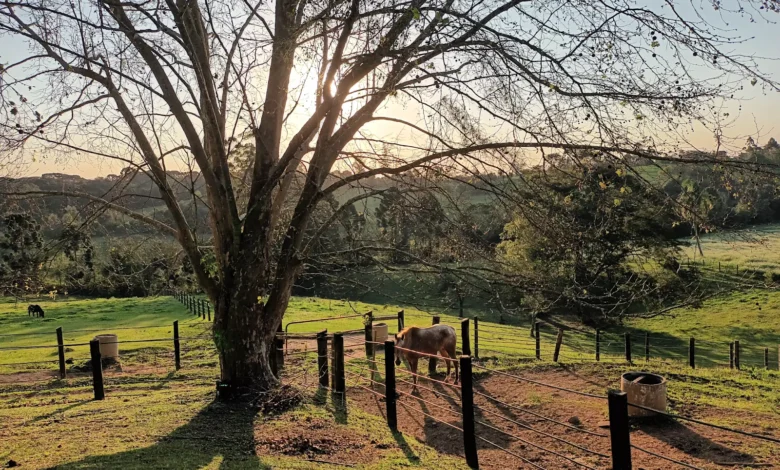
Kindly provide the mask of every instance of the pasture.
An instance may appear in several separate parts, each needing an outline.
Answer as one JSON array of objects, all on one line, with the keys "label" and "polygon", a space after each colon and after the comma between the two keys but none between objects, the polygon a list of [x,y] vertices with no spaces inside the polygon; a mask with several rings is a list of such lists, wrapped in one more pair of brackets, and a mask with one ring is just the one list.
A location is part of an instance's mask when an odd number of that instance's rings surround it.
[{"label": "pasture", "polygon": [[[139,299],[63,299],[37,302],[46,310],[46,319],[27,318],[26,305],[5,301],[0,307],[1,348],[54,343],[54,326],[63,327],[66,344],[88,341],[97,331],[118,333],[122,342],[170,337],[172,321],[179,321],[182,344],[182,369],[173,369],[172,342],[120,344],[122,371],[106,371],[106,400],[93,401],[89,374],[72,373],[63,381],[41,372],[56,370],[56,349],[0,349],[0,363],[39,361],[43,350],[50,363],[3,367],[0,384],[0,462],[15,461],[27,468],[243,468],[466,468],[457,431],[458,418],[438,409],[460,404],[452,389],[433,381],[410,398],[407,372],[399,370],[399,432],[389,431],[383,419],[384,402],[376,396],[382,385],[372,382],[364,372],[361,334],[349,337],[347,406],[316,391],[316,369],[309,341],[289,342],[294,353],[285,359],[285,382],[304,392],[302,402],[292,408],[262,413],[255,409],[213,402],[217,365],[212,343],[206,337],[209,325],[171,297]],[[569,388],[600,394],[616,385],[619,374],[628,369],[618,341],[623,331],[604,333],[601,363],[594,363],[592,333],[579,327],[566,330],[558,364],[551,361],[557,329],[547,324],[540,329],[541,360],[535,360],[535,343],[526,325],[506,326],[482,320],[480,327],[480,363],[474,374],[481,423],[497,429],[509,418],[512,433],[560,453],[559,441],[537,437],[540,430],[605,453],[609,450],[604,441],[578,438],[545,420],[496,415],[508,411],[488,400],[499,398],[550,420],[580,422],[583,429],[598,433],[597,423],[607,417],[605,404],[498,375],[502,370]],[[651,329],[659,343],[650,362],[644,363],[639,340],[633,366],[668,376],[672,410],[712,422],[777,437],[780,374],[744,364],[742,372],[723,367],[690,369],[661,338],[687,344],[689,334],[718,343],[739,334],[775,342],[777,326],[770,318],[777,308],[775,297],[763,291],[710,301],[701,310],[679,311],[675,323],[656,319],[633,323],[630,330],[634,338]],[[661,428],[635,427],[631,438],[650,450],[706,468],[722,468],[712,463],[727,458],[746,463],[779,462],[777,446],[749,439],[742,441],[706,429],[677,425],[668,433]],[[372,310],[376,318],[395,315],[400,307],[312,298],[295,298],[284,322],[348,316]],[[577,468],[572,463],[488,430],[482,435],[512,452],[520,452],[545,468]],[[360,329],[363,319],[354,317],[289,325],[290,334]],[[506,468],[508,456],[499,449],[480,445],[482,468]],[[406,324],[430,325],[432,312],[405,309]],[[644,468],[664,468],[664,460],[637,455]],[[754,300],[757,295],[763,310],[750,313],[738,307]],[[576,458],[595,468],[606,468],[601,458]],[[85,360],[89,353],[76,347],[66,355]],[[439,314],[442,323],[458,326],[459,318]],[[740,331],[728,326],[735,319],[743,322]],[[396,322],[387,320],[393,333]]]}]

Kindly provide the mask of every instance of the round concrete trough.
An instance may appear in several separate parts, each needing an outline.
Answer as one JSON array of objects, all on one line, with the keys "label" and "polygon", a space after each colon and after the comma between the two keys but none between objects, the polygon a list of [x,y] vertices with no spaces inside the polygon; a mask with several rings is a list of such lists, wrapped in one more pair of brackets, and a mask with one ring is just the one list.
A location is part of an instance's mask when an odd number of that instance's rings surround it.
[{"label": "round concrete trough", "polygon": [[[661,411],[666,411],[667,405],[667,382],[665,378],[659,375],[646,372],[627,372],[622,375],[621,380],[621,391],[626,393],[629,404],[635,404]],[[653,412],[628,405],[628,415],[631,417],[647,417],[657,415]]]},{"label": "round concrete trough", "polygon": [[375,342],[384,343],[388,338],[388,325],[385,323],[375,323],[372,325],[373,341]]},{"label": "round concrete trough", "polygon": [[119,359],[118,338],[116,334],[99,334],[101,335],[96,335],[94,339],[98,340],[100,344],[99,345],[100,353],[102,358],[112,358]]}]

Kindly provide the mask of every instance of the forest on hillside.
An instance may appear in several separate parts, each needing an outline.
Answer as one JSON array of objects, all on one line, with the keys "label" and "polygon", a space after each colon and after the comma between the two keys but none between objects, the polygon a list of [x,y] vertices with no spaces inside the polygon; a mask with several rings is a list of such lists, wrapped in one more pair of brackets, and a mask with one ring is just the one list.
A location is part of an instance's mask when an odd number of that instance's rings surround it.
[{"label": "forest on hillside", "polygon": [[[337,298],[389,298],[451,308],[458,311],[477,305],[511,315],[565,310],[595,322],[618,320],[627,314],[647,314],[678,303],[695,303],[705,290],[696,273],[680,265],[680,247],[706,233],[780,221],[780,187],[774,172],[746,172],[711,160],[754,162],[769,168],[780,164],[780,146],[774,138],[761,146],[750,140],[739,155],[690,152],[679,156],[679,162],[661,163],[637,160],[626,166],[616,166],[598,153],[574,152],[548,156],[543,167],[527,167],[510,175],[502,172],[439,177],[371,177],[345,186],[322,200],[313,216],[319,223],[307,233],[309,256],[294,292]],[[93,179],[61,174],[0,180],[3,191],[28,192],[37,196],[8,202],[0,215],[0,288],[10,295],[61,293],[109,296],[149,295],[176,290],[197,290],[192,267],[171,236],[163,235],[151,224],[95,201],[106,201],[163,224],[173,224],[153,180],[145,173],[128,169],[117,175]],[[169,172],[168,178],[200,244],[210,246],[211,231],[201,176],[195,172]],[[203,262],[210,273],[216,273],[212,249],[203,247]],[[238,152],[233,163],[234,179],[239,182],[246,166]],[[330,173],[332,182],[349,180],[350,171]],[[292,217],[292,207],[287,207],[281,217]],[[302,185],[301,176],[291,184]]]}]

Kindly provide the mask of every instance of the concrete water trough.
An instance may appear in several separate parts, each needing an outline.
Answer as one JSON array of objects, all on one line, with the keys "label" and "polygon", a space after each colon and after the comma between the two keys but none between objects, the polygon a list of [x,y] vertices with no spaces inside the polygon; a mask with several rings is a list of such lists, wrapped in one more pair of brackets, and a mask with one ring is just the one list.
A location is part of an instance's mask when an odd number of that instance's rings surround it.
[{"label": "concrete water trough", "polygon": [[[627,394],[627,399],[629,404],[635,404],[661,411],[666,411],[667,407],[667,380],[662,376],[647,372],[627,372],[622,375],[621,380],[621,390]],[[631,417],[646,417],[655,416],[657,413],[639,408],[628,405],[628,415]]]},{"label": "concrete water trough", "polygon": [[112,358],[117,361],[119,357],[118,338],[116,334],[101,334],[96,336],[93,338],[99,341],[99,348],[102,359]]}]

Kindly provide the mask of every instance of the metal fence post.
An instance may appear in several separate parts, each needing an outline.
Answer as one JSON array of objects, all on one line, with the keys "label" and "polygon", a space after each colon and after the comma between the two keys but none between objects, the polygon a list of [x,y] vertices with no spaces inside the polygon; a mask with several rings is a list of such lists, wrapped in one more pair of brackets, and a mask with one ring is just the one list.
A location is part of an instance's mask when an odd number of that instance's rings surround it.
[{"label": "metal fence post", "polygon": [[465,318],[461,320],[461,327],[462,349],[462,354],[469,356],[471,355],[470,339],[469,326],[469,318]]},{"label": "metal fence post", "polygon": [[464,451],[467,463],[471,469],[475,469],[479,468],[476,443],[474,410],[473,393],[473,381],[471,357],[463,355],[460,358],[461,390],[463,422]]},{"label": "metal fence post", "polygon": [[610,390],[608,394],[608,402],[610,429],[610,435],[613,470],[631,470],[632,467],[628,415],[628,402],[626,393],[613,390]]},{"label": "metal fence post", "polygon": [[[436,359],[432,357],[429,357],[429,376],[432,376],[436,374]],[[433,316],[432,319],[432,325],[436,325],[440,323],[440,317],[438,316]]]},{"label": "metal fence post", "polygon": [[327,388],[329,387],[328,367],[327,346],[327,330],[323,330],[317,334],[317,356],[319,383],[320,387]]},{"label": "metal fence post", "polygon": [[102,365],[100,349],[100,344],[98,340],[93,339],[90,342],[91,363],[93,376],[93,380],[94,400],[103,400],[105,396],[104,391],[104,386],[102,370]]},{"label": "metal fence post", "polygon": [[173,335],[174,345],[175,365],[175,369],[179,370],[181,366],[180,357],[180,347],[179,330],[179,326],[178,321],[173,321]]},{"label": "metal fence post", "polygon": [[56,328],[56,334],[58,347],[58,351],[59,373],[60,379],[65,379],[66,377],[65,353],[64,348],[63,332],[61,327]]},{"label": "metal fence post", "polygon": [[396,391],[395,368],[395,345],[394,341],[388,340],[384,342],[385,362],[385,394],[387,421],[389,428],[393,430],[397,430],[397,409],[396,402],[397,396]]}]

